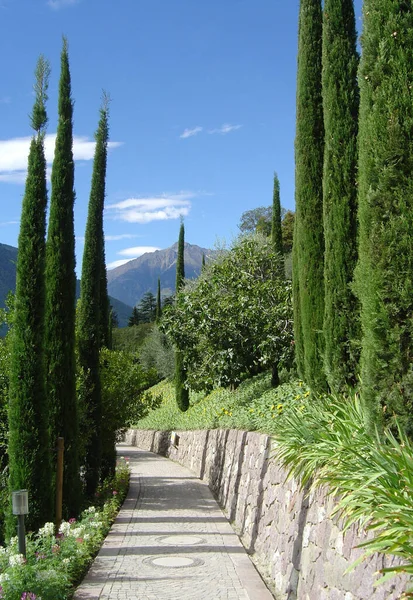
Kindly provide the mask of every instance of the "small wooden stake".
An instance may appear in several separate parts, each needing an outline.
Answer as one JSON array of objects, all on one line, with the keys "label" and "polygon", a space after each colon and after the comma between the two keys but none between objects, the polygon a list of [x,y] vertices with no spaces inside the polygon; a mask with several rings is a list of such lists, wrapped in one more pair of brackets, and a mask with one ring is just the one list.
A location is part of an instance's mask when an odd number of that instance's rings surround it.
[{"label": "small wooden stake", "polygon": [[64,446],[64,438],[60,437],[57,440],[57,463],[56,486],[56,520],[55,524],[56,528],[56,534],[58,533],[62,519],[62,511],[63,489],[63,468]]}]

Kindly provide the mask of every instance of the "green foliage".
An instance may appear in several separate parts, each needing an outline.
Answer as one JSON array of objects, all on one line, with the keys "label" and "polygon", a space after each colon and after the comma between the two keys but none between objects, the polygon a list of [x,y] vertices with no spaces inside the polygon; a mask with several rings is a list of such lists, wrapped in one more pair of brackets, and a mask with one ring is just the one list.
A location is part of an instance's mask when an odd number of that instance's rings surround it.
[{"label": "green foliage", "polygon": [[[44,360],[43,347],[45,287],[44,279],[45,259],[45,237],[47,194],[46,181],[46,164],[42,132],[32,138],[28,162],[28,170],[20,224],[19,247],[17,266],[16,292],[11,343],[9,402],[8,418],[9,426],[9,491],[28,488],[31,508],[27,523],[29,529],[34,529],[42,525],[52,514],[51,471],[51,457],[48,430],[49,419],[44,382]],[[47,86],[48,65],[41,56],[37,66],[37,92],[33,114],[39,120],[34,123],[38,132],[45,124],[44,102]],[[15,531],[14,519],[10,514],[9,531]]]},{"label": "green foliage", "polygon": [[275,276],[279,266],[279,255],[273,250],[271,240],[259,236],[241,237],[230,252],[223,253],[214,262],[207,264],[197,281],[188,281],[181,292],[177,294],[174,307],[164,311],[161,327],[180,349],[189,387],[195,390],[211,388],[217,386],[237,385],[247,377],[269,368],[276,363],[280,369],[291,369],[293,355],[292,330],[291,285]]},{"label": "green foliage", "polygon": [[132,311],[132,313],[129,319],[128,323],[128,327],[131,327],[139,325],[141,321],[140,315],[137,307],[135,306]]},{"label": "green foliage", "polygon": [[361,304],[362,343],[361,366],[362,396],[370,407],[372,422],[382,419],[383,409],[387,407],[385,415],[398,414],[409,433],[413,432],[412,403],[413,303],[413,256],[412,245],[413,213],[413,139],[411,134],[413,125],[413,104],[411,100],[413,47],[413,9],[410,2],[375,1],[365,0],[364,5],[364,24],[360,70],[359,173],[359,260],[356,270],[356,292]]},{"label": "green foliage", "polygon": [[156,307],[156,315],[155,320],[158,324],[160,320],[162,315],[161,293],[161,285],[160,278],[158,278],[157,288]]},{"label": "green foliage", "polygon": [[112,348],[115,350],[122,350],[130,352],[137,352],[143,344],[152,331],[154,326],[150,323],[143,323],[138,325],[124,328],[114,328],[112,336]]},{"label": "green foliage", "polygon": [[285,212],[281,223],[282,233],[283,251],[286,255],[292,251],[295,214],[293,211],[289,210]]},{"label": "green foliage", "polygon": [[323,47],[323,71],[322,75],[325,136],[323,187],[323,200],[325,251],[324,273],[325,291],[324,336],[325,340],[324,367],[330,389],[336,392],[345,390],[347,386],[354,386],[357,380],[358,350],[358,307],[350,286],[357,258],[356,237],[356,217],[357,195],[356,179],[358,114],[359,96],[357,80],[358,54],[356,48],[356,33],[353,0],[325,0],[324,7]]},{"label": "green foliage", "polygon": [[51,443],[55,444],[58,437],[63,437],[65,446],[63,480],[65,514],[78,514],[81,502],[79,468],[78,445],[79,426],[77,412],[75,358],[75,306],[76,288],[74,222],[74,164],[72,148],[73,142],[73,101],[71,97],[71,85],[67,41],[63,37],[63,47],[61,55],[61,73],[59,85],[59,115],[54,158],[51,177],[52,188],[46,251],[46,276],[45,343],[46,387],[50,411],[50,429]]},{"label": "green foliage", "polygon": [[116,462],[116,450],[115,445],[132,419],[141,418],[148,412],[148,407],[143,400],[142,392],[157,381],[157,373],[153,370],[145,371],[134,354],[120,351],[115,351],[102,348],[100,352],[100,372],[102,395],[102,478],[114,475]]},{"label": "green foliage", "polygon": [[322,25],[321,0],[301,0],[299,18],[299,35],[298,54],[296,128],[295,153],[296,171],[296,225],[294,243],[296,256],[293,262],[293,277],[297,282],[294,288],[294,302],[299,304],[294,316],[300,320],[295,322],[295,332],[297,352],[303,353],[296,358],[300,372],[307,383],[313,387],[324,389],[325,379],[323,372],[323,337],[322,333],[324,314],[324,246],[322,189],[324,138],[323,111],[321,89]]},{"label": "green foliage", "polygon": [[272,206],[266,207],[262,206],[244,212],[241,216],[240,222],[238,226],[241,233],[249,234],[256,233],[258,228],[263,235],[271,235]]},{"label": "green foliage", "polygon": [[356,395],[344,402],[341,398],[325,397],[291,410],[279,422],[274,434],[277,443],[276,457],[302,485],[309,484],[314,488],[323,486],[329,494],[338,500],[336,511],[344,520],[345,528],[356,523],[374,535],[362,545],[366,552],[365,556],[377,552],[399,556],[407,562],[401,566],[395,565],[383,570],[384,575],[404,572],[413,575],[413,546],[411,534],[413,523],[413,445],[399,427],[398,431],[399,441],[388,429],[383,437],[381,433],[371,433],[366,426],[369,418],[368,411]]},{"label": "green foliage", "polygon": [[190,392],[190,405],[187,412],[183,413],[176,407],[174,387],[173,383],[169,381],[163,381],[146,392],[146,396],[152,396],[160,405],[141,420],[134,421],[132,426],[141,429],[163,430],[180,429],[184,430],[226,428],[273,433],[276,429],[281,418],[294,406],[300,407],[305,403],[312,401],[312,396],[309,391],[301,381],[295,381],[281,384],[277,389],[271,388],[271,375],[267,372],[242,382],[238,388],[232,391],[224,388],[217,388],[209,393]]},{"label": "green foliage", "polygon": [[0,591],[1,597],[10,600],[69,600],[73,595],[73,586],[79,583],[89,567],[91,562],[109,531],[117,513],[126,496],[129,484],[129,472],[127,461],[124,459],[119,462],[115,476],[99,488],[98,507],[90,506],[81,515],[79,520],[72,518],[61,523],[59,535],[55,537],[55,527],[53,522],[48,522],[34,534],[28,534],[26,559],[18,553],[16,536],[6,548],[0,546],[0,562],[1,580]]},{"label": "green foliage", "polygon": [[[79,402],[85,418],[81,433],[87,440],[84,467],[87,495],[93,496],[99,481],[101,464],[102,440],[101,432],[102,414],[101,388],[99,370],[99,351],[101,344],[102,323],[100,314],[101,300],[101,278],[103,247],[103,216],[107,157],[108,129],[108,106],[105,97],[100,112],[100,118],[96,136],[96,143],[91,191],[89,203],[82,268],[81,289],[77,325],[77,336],[79,371]],[[94,423],[90,436],[87,432],[87,426]]]},{"label": "green foliage", "polygon": [[146,338],[139,352],[139,359],[141,363],[146,370],[155,369],[160,379],[165,378],[173,377],[174,373],[174,359],[175,361],[174,349],[165,334],[161,332],[159,328],[155,326]]}]

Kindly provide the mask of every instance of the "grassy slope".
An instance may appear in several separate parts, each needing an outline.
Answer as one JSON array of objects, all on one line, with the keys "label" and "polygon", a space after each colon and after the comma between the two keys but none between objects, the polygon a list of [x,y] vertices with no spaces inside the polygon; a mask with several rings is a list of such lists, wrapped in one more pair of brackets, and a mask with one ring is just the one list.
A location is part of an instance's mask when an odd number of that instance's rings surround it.
[{"label": "grassy slope", "polygon": [[208,394],[196,393],[190,393],[190,407],[187,412],[181,413],[176,405],[173,382],[163,381],[150,389],[149,394],[162,397],[161,407],[151,412],[147,417],[132,425],[140,429],[165,430],[179,429],[183,430],[196,429],[231,428],[260,431],[271,434],[276,430],[277,419],[291,407],[300,407],[304,405],[310,395],[309,391],[302,382],[298,381],[282,385],[275,389],[271,389],[270,382],[270,373],[260,375],[244,382],[235,391],[219,388]]}]

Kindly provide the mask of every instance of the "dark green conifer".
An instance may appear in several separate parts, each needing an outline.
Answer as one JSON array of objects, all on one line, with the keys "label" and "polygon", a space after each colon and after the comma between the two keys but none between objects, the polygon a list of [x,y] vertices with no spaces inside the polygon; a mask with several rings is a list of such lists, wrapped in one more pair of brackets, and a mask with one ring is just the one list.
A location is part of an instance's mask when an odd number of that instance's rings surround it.
[{"label": "dark green conifer", "polygon": [[80,398],[86,418],[85,427],[90,429],[87,433],[84,464],[87,496],[92,496],[95,492],[100,479],[102,462],[102,438],[101,434],[102,414],[102,405],[99,368],[99,351],[101,346],[100,289],[102,278],[103,234],[103,215],[107,156],[108,130],[108,100],[104,97],[97,131],[91,190],[90,196],[83,257],[77,339],[80,371]]},{"label": "dark green conifer", "polygon": [[285,273],[283,250],[283,244],[281,218],[280,186],[278,176],[274,172],[273,195],[272,215],[271,226],[271,237],[274,250],[279,253],[280,258],[279,273],[280,276],[284,277]]},{"label": "dark green conifer", "polygon": [[[44,356],[45,264],[45,239],[47,198],[46,175],[46,163],[44,149],[44,138],[47,121],[46,106],[48,82],[50,70],[48,62],[41,56],[37,62],[35,91],[36,97],[31,118],[31,124],[35,134],[31,142],[25,191],[23,202],[19,235],[14,320],[12,336],[9,399],[9,444],[8,448],[9,462],[9,485],[10,491],[28,488],[30,509],[26,522],[28,529],[35,530],[52,519],[53,511],[51,452],[48,429],[49,424],[48,405],[45,390]],[[8,534],[15,535],[15,525],[11,515],[8,524]]]},{"label": "dark green conifer", "polygon": [[356,45],[357,40],[353,0],[324,0],[323,50],[323,98],[325,137],[323,191],[325,250],[324,268],[325,290],[324,334],[325,338],[324,368],[329,386],[334,392],[343,391],[347,386],[356,384],[357,356],[355,346],[358,318],[355,298],[350,287],[353,277],[357,254],[356,241],[356,200],[357,196],[356,179],[358,115],[359,96],[357,78],[358,56]]},{"label": "dark green conifer", "polygon": [[71,96],[71,86],[67,42],[64,37],[61,58],[61,70],[58,107],[59,117],[51,179],[52,186],[49,221],[46,249],[46,304],[45,337],[46,373],[46,390],[50,407],[51,425],[51,443],[55,444],[58,437],[64,437],[64,474],[63,485],[64,515],[68,518],[79,513],[81,504],[78,446],[78,422],[75,375],[75,303],[76,287],[75,264],[74,219],[74,164],[72,148],[73,144],[73,102]]},{"label": "dark green conifer", "polygon": [[160,278],[158,278],[157,291],[156,312],[156,323],[159,323],[162,315],[161,294],[161,289]]},{"label": "dark green conifer", "polygon": [[298,55],[296,129],[295,151],[296,173],[296,234],[298,238],[294,242],[294,301],[299,303],[295,310],[295,317],[299,316],[299,321],[295,322],[295,336],[297,351],[303,350],[303,357],[297,356],[297,362],[307,383],[318,389],[325,387],[325,379],[323,371],[323,334],[324,302],[324,247],[322,193],[323,158],[324,146],[324,131],[321,86],[322,26],[321,0],[301,0],[299,18],[299,42]]},{"label": "dark green conifer", "polygon": [[[185,387],[186,375],[185,369],[183,363],[183,357],[178,347],[175,354],[175,379],[176,399],[179,409],[184,412],[189,408],[189,390]],[[178,243],[176,271],[176,293],[178,293],[180,288],[183,286],[185,277],[184,260],[184,223],[181,221]]]},{"label": "dark green conifer", "polygon": [[361,59],[359,75],[360,91],[359,144],[359,260],[356,270],[356,289],[361,305],[362,342],[361,365],[362,396],[370,408],[373,422],[385,415],[402,414],[410,434],[412,433],[413,339],[413,249],[412,242],[413,220],[413,105],[412,100],[413,78],[413,8],[411,2],[388,0],[365,0]]}]

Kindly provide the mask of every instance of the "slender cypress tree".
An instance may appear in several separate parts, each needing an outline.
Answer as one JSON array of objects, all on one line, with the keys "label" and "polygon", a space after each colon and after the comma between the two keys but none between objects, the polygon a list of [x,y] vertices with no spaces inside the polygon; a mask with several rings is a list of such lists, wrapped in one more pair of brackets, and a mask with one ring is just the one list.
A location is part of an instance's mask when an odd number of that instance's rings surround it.
[{"label": "slender cypress tree", "polygon": [[298,357],[297,361],[307,383],[315,388],[322,388],[326,385],[323,370],[323,341],[324,293],[324,251],[322,187],[324,140],[324,131],[321,86],[322,28],[321,0],[301,0],[299,18],[299,39],[297,85],[297,112],[295,150],[296,172],[296,230],[294,268],[294,301],[299,303],[294,315],[299,317],[299,322],[295,322],[295,335],[298,351],[303,350],[303,357]]},{"label": "slender cypress tree", "polygon": [[75,195],[74,190],[73,131],[73,106],[67,42],[64,37],[61,58],[61,73],[59,87],[59,114],[54,159],[51,178],[52,186],[49,221],[46,249],[46,298],[45,341],[46,369],[46,388],[50,409],[51,425],[51,443],[55,445],[57,437],[63,437],[65,446],[64,456],[63,485],[64,511],[66,518],[78,514],[80,510],[81,496],[78,449],[78,423],[75,372],[75,308],[76,286],[75,262],[74,221],[73,211]]},{"label": "slender cypress tree", "polygon": [[[175,355],[175,379],[176,399],[179,409],[184,412],[189,408],[189,391],[185,386],[186,374],[183,362],[183,358],[179,348],[177,348]],[[183,286],[185,277],[184,262],[184,223],[181,221],[178,243],[178,248],[176,270],[176,292],[177,294],[182,286]]]},{"label": "slender cypress tree", "polygon": [[323,199],[325,250],[324,275],[325,279],[325,299],[324,330],[325,342],[324,365],[329,388],[338,393],[356,382],[356,373],[358,360],[354,342],[357,335],[358,312],[355,298],[350,286],[352,281],[357,257],[356,236],[356,215],[357,193],[356,180],[358,116],[359,96],[357,79],[358,55],[356,48],[357,39],[353,0],[324,0],[323,52],[323,70],[322,75],[325,136],[323,188]]},{"label": "slender cypress tree", "polygon": [[202,260],[201,271],[204,270],[204,269],[206,265],[205,253],[203,253],[202,256]]},{"label": "slender cypress tree", "polygon": [[160,278],[158,278],[157,289],[156,313],[156,317],[155,319],[156,323],[159,323],[162,314],[161,297],[161,289]]},{"label": "slender cypress tree", "polygon": [[359,147],[359,260],[356,270],[356,290],[361,303],[362,343],[361,364],[362,396],[370,408],[372,420],[382,419],[382,415],[404,414],[409,434],[413,429],[411,408],[413,377],[412,361],[413,349],[413,249],[412,242],[413,220],[413,106],[412,99],[413,77],[413,10],[411,2],[388,0],[365,0],[362,42],[362,55],[359,74],[360,90]]},{"label": "slender cypress tree", "polygon": [[[48,430],[49,423],[48,406],[45,390],[44,354],[43,350],[45,289],[44,275],[47,192],[46,181],[46,163],[44,149],[44,138],[47,121],[45,105],[50,71],[48,62],[41,56],[37,62],[35,91],[36,97],[31,118],[31,125],[35,132],[30,147],[26,185],[21,217],[17,266],[15,306],[11,351],[11,363],[9,397],[9,444],[8,448],[9,462],[9,483],[10,491],[26,488],[29,493],[30,511],[26,521],[27,527],[33,531],[53,517],[53,506],[51,480],[51,452]],[[8,535],[14,534],[15,526],[11,515],[8,524]]]},{"label": "slender cypress tree", "polygon": [[279,253],[280,258],[279,271],[279,276],[284,277],[285,273],[283,250],[282,230],[281,219],[280,185],[278,177],[276,173],[274,173],[273,196],[271,231],[271,237],[274,250]]},{"label": "slender cypress tree", "polygon": [[86,230],[82,269],[80,302],[78,318],[78,351],[81,376],[81,399],[86,417],[86,426],[89,430],[86,442],[85,471],[86,492],[89,497],[95,493],[100,478],[102,459],[102,441],[101,437],[102,415],[102,405],[99,368],[99,351],[101,346],[100,295],[103,248],[103,216],[107,154],[108,130],[108,100],[104,96],[96,137],[96,144],[90,197]]}]

